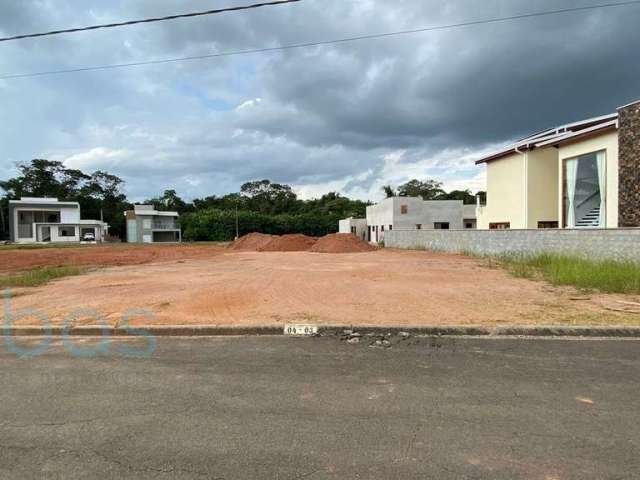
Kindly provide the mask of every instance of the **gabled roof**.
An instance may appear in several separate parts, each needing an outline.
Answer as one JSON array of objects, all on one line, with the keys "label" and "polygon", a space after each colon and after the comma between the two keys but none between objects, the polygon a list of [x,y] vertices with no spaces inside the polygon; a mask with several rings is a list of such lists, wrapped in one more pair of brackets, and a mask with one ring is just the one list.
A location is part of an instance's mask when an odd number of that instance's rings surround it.
[{"label": "gabled roof", "polygon": [[585,136],[590,136],[602,133],[607,130],[617,129],[618,113],[607,115],[588,119],[578,122],[571,123],[535,133],[506,148],[476,161],[476,164],[488,163],[492,161],[497,160],[518,152],[524,152],[540,148],[551,146],[557,146],[563,143],[574,141]]}]

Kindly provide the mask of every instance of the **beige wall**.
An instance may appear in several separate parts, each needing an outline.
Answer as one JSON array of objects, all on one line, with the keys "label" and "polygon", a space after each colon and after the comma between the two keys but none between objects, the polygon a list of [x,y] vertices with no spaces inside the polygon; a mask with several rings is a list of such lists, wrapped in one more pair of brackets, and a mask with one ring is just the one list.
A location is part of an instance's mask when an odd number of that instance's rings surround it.
[{"label": "beige wall", "polygon": [[527,173],[528,195],[526,200],[527,204],[527,228],[538,229],[538,222],[545,222],[560,221],[558,216],[559,210],[558,203],[560,198],[558,188],[558,150],[552,147],[533,151],[527,153]]},{"label": "beige wall", "polygon": [[487,163],[487,206],[477,210],[478,222],[478,229],[488,229],[490,223],[496,223],[511,222],[511,228],[517,229],[526,228],[525,221],[525,197],[524,193],[526,184],[525,169],[525,154],[514,153],[508,157]]},{"label": "beige wall", "polygon": [[562,220],[562,192],[564,180],[562,176],[562,166],[564,160],[587,154],[604,150],[606,154],[607,173],[606,210],[606,228],[618,228],[618,133],[615,131],[575,143],[560,147],[559,151],[558,180],[559,195],[558,216]]}]

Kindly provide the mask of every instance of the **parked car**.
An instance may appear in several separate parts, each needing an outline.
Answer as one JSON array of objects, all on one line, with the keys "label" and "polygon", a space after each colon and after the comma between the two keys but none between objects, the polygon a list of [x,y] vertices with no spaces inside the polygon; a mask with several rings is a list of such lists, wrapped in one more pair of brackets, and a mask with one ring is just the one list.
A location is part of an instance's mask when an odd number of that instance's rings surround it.
[{"label": "parked car", "polygon": [[92,242],[96,241],[95,234],[93,233],[88,232],[82,235],[82,241],[88,242]]}]

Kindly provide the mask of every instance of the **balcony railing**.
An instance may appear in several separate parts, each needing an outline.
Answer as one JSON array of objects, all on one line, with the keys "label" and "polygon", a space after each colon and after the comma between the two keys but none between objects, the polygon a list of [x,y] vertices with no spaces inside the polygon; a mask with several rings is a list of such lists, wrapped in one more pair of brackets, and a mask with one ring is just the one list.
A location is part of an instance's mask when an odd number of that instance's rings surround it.
[{"label": "balcony railing", "polygon": [[177,230],[180,228],[179,225],[175,224],[163,223],[153,223],[152,225],[152,229],[155,230]]}]

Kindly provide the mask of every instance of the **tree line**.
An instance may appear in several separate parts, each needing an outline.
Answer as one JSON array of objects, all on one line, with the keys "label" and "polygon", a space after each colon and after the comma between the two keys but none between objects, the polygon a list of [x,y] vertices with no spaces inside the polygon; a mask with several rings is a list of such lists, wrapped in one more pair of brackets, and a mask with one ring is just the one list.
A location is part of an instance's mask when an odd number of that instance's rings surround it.
[{"label": "tree line", "polygon": [[[227,241],[234,239],[237,229],[240,236],[255,231],[272,234],[300,233],[313,236],[320,236],[337,232],[339,220],[350,217],[363,218],[366,214],[366,207],[373,203],[351,199],[333,191],[316,199],[304,200],[299,198],[290,186],[265,180],[244,183],[238,192],[220,196],[212,196],[185,201],[173,190],[167,190],[161,195],[143,202],[154,205],[157,209],[176,211],[180,214],[180,221],[184,239],[192,241]],[[124,182],[121,178],[103,171],[97,171],[89,174],[77,169],[69,169],[61,162],[39,159],[18,166],[19,176],[0,182],[3,194],[0,198],[0,238],[8,239],[8,201],[22,197],[46,197],[75,201],[80,204],[83,218],[102,219],[111,226],[110,235],[124,239],[126,237],[124,211],[134,208],[123,192]],[[426,200],[437,199],[456,199],[471,203],[476,201],[470,191],[444,192],[441,183],[431,180],[423,181],[413,180],[394,189],[390,186],[383,187],[387,196],[420,196]]]}]

